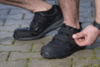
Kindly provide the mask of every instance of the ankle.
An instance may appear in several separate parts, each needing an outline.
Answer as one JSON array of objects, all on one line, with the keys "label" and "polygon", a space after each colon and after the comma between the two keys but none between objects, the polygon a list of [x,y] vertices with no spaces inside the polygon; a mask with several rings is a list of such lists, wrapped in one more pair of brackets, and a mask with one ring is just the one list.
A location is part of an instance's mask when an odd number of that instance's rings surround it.
[{"label": "ankle", "polygon": [[80,26],[79,21],[75,22],[76,23],[65,21],[63,23],[74,28],[79,29],[80,29]]},{"label": "ankle", "polygon": [[38,7],[32,10],[32,12],[35,12],[46,11],[50,10],[52,7],[52,5],[48,4],[48,6],[44,6]]}]

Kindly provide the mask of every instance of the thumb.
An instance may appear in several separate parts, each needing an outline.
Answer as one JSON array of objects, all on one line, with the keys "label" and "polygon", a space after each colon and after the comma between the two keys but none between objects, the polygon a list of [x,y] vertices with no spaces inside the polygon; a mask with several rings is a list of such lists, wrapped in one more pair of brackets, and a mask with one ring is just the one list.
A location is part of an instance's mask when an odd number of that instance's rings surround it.
[{"label": "thumb", "polygon": [[80,38],[84,37],[84,36],[83,32],[79,32],[81,33],[77,33],[72,36],[74,38]]}]

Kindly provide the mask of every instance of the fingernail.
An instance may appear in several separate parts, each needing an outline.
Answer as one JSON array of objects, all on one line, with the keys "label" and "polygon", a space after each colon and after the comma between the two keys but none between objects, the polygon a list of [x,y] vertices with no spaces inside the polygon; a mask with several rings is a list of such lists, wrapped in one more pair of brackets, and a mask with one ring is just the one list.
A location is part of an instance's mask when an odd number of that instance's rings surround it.
[{"label": "fingernail", "polygon": [[74,36],[73,34],[73,38],[76,38],[75,34]]}]

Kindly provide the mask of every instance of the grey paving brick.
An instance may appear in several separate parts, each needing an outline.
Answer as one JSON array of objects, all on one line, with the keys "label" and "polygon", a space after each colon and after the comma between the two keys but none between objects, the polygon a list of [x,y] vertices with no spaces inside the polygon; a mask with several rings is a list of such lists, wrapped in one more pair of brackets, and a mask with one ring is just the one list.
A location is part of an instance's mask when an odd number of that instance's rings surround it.
[{"label": "grey paving brick", "polygon": [[47,36],[43,38],[35,40],[27,41],[18,41],[16,40],[14,45],[18,45],[27,44],[38,44],[38,45],[42,43],[42,44],[46,44],[51,41],[51,40],[53,36],[51,35],[52,36]]},{"label": "grey paving brick", "polygon": [[90,11],[94,11],[94,8],[92,7],[87,7],[89,8],[80,6],[79,9],[80,12]]},{"label": "grey paving brick", "polygon": [[9,61],[14,60],[12,61],[20,59],[33,58],[41,58],[40,53],[40,52],[29,53],[25,53],[15,52],[11,52],[9,59]]},{"label": "grey paving brick", "polygon": [[4,21],[5,20],[0,20],[0,26],[2,26]]},{"label": "grey paving brick", "polygon": [[94,43],[93,45],[85,47],[88,49],[100,48],[100,43]]},{"label": "grey paving brick", "polygon": [[44,44],[40,43],[36,43],[35,45],[34,43],[33,50],[34,51],[40,51],[43,45],[44,47]]},{"label": "grey paving brick", "polygon": [[52,31],[46,34],[45,36],[54,35],[58,33],[58,31],[54,31],[56,30]]},{"label": "grey paving brick", "polygon": [[[28,67],[70,67],[70,59],[68,58],[63,58],[65,59],[61,59],[51,60],[40,60],[34,59],[30,60],[29,65]],[[35,63],[34,64],[34,62],[35,62]]]},{"label": "grey paving brick", "polygon": [[80,0],[80,6],[85,7],[91,7],[91,2],[89,1],[81,2]]},{"label": "grey paving brick", "polygon": [[82,17],[89,18],[91,17],[91,12],[90,11],[86,11],[79,14],[81,15],[78,16]]},{"label": "grey paving brick", "polygon": [[11,26],[0,26],[0,31],[13,31],[20,26],[18,25],[13,25]]},{"label": "grey paving brick", "polygon": [[28,19],[32,20],[34,16],[34,13],[26,13],[24,17],[24,19],[27,19],[30,20]]},{"label": "grey paving brick", "polygon": [[25,45],[12,46],[4,46],[0,45],[0,51],[19,51],[26,52],[30,51],[31,45],[27,44],[23,44]]},{"label": "grey paving brick", "polygon": [[17,25],[28,24],[32,21],[30,20],[6,20],[5,25]]},{"label": "grey paving brick", "polygon": [[53,5],[57,3],[53,0],[50,1],[48,0],[46,2]]},{"label": "grey paving brick", "polygon": [[94,18],[88,18],[80,17],[79,20],[81,22],[93,22],[94,20]]},{"label": "grey paving brick", "polygon": [[82,28],[86,28],[87,26],[91,25],[91,22],[85,22],[83,23],[82,24]]},{"label": "grey paving brick", "polygon": [[99,36],[96,41],[97,42],[99,42],[100,44],[100,36]]},{"label": "grey paving brick", "polygon": [[14,45],[19,45],[30,44],[30,45],[34,43],[34,41],[33,40],[29,41],[20,41],[16,40]]},{"label": "grey paving brick", "polygon": [[77,52],[76,52],[70,56],[68,57],[72,58],[76,58],[80,57],[81,59],[81,57],[88,58],[94,57],[93,56],[92,50],[82,50]]},{"label": "grey paving brick", "polygon": [[11,32],[0,32],[0,39],[3,38],[13,37],[13,33]]},{"label": "grey paving brick", "polygon": [[8,55],[9,52],[0,52],[0,61],[6,61],[6,59]]},{"label": "grey paving brick", "polygon": [[18,60],[20,61],[15,61],[9,62],[11,61],[7,62],[0,62],[0,67],[25,67],[26,65],[27,60]]},{"label": "grey paving brick", "polygon": [[12,6],[10,5],[0,4],[0,9],[7,9],[16,8],[20,8],[18,7]]},{"label": "grey paving brick", "polygon": [[24,27],[30,27],[30,23],[28,24],[23,24],[22,23],[21,28]]},{"label": "grey paving brick", "polygon": [[14,38],[3,38],[5,39],[0,39],[0,44],[7,45],[12,45]]},{"label": "grey paving brick", "polygon": [[16,9],[11,9],[10,13],[8,14],[19,14],[28,13],[32,13],[29,11],[24,9],[18,8],[19,9],[14,8]]},{"label": "grey paving brick", "polygon": [[78,58],[74,58],[73,61],[73,67],[81,67],[85,65],[93,65],[91,66],[96,65],[100,65],[100,59],[86,59]]},{"label": "grey paving brick", "polygon": [[23,15],[24,14],[16,14],[14,15],[2,15],[1,14],[0,19],[22,19]]},{"label": "grey paving brick", "polygon": [[99,58],[100,58],[100,49],[95,49],[95,56]]},{"label": "grey paving brick", "polygon": [[0,15],[4,15],[8,14],[9,9],[4,9],[0,10]]},{"label": "grey paving brick", "polygon": [[53,36],[54,35],[49,35],[51,36],[47,36],[37,40],[32,41],[34,42],[34,44],[40,43],[45,44],[47,44],[52,40]]}]

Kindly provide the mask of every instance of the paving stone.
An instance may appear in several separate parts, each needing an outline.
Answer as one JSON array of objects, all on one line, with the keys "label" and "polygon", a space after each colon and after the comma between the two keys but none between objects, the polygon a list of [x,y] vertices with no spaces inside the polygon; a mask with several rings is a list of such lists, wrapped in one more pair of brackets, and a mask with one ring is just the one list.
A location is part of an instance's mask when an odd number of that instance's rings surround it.
[{"label": "paving stone", "polygon": [[0,10],[0,15],[7,15],[9,10],[10,9],[4,9]]},{"label": "paving stone", "polygon": [[96,41],[97,42],[99,42],[100,44],[100,36],[99,36]]},{"label": "paving stone", "polygon": [[89,58],[93,57],[93,55],[92,50],[83,50],[76,52],[70,56],[68,57],[71,58],[77,58],[79,57],[82,58],[80,57]]},{"label": "paving stone", "polygon": [[18,8],[19,9],[14,8],[16,9],[11,9],[10,13],[8,14],[19,14],[28,13],[32,13],[29,11],[24,9]]},{"label": "paving stone", "polygon": [[91,7],[91,2],[90,1],[82,2],[80,0],[80,6],[85,7]]},{"label": "paving stone", "polygon": [[32,21],[30,20],[6,20],[5,25],[17,25],[28,24]]},{"label": "paving stone", "polygon": [[25,45],[12,46],[4,46],[0,45],[0,51],[19,51],[26,52],[30,51],[31,45],[27,44],[23,44]]},{"label": "paving stone", "polygon": [[28,67],[70,67],[70,59],[68,58],[63,58],[65,59],[61,59],[51,60],[44,60],[32,59],[30,60],[29,65]]},{"label": "paving stone", "polygon": [[88,7],[88,8],[80,6],[79,9],[80,12],[90,11],[94,11],[95,9],[92,7]]},{"label": "paving stone", "polygon": [[100,43],[94,43],[93,45],[85,47],[88,49],[100,48]]},{"label": "paving stone", "polygon": [[0,26],[2,26],[4,21],[5,20],[0,20]]},{"label": "paving stone", "polygon": [[47,36],[40,39],[27,41],[20,41],[16,40],[14,45],[18,45],[27,44],[40,44],[38,43],[46,44],[51,41],[51,40],[53,36],[51,35],[52,36]]},{"label": "paving stone", "polygon": [[18,25],[13,25],[11,26],[0,26],[0,31],[13,31],[20,26]]},{"label": "paving stone", "polygon": [[22,23],[21,28],[24,27],[30,27],[30,24],[23,24]]},{"label": "paving stone", "polygon": [[88,18],[91,17],[91,12],[90,11],[87,11],[80,13],[79,16],[82,17]]},{"label": "paving stone", "polygon": [[29,20],[30,18],[31,22],[34,16],[34,13],[26,13],[24,17],[25,21],[27,18]]},{"label": "paving stone", "polygon": [[81,67],[85,65],[100,65],[100,59],[86,59],[78,58],[74,58],[73,61],[73,67]]},{"label": "paving stone", "polygon": [[[6,61],[6,57],[7,58],[9,52],[0,52],[0,61]],[[1,66],[0,65],[0,67],[1,67]]]},{"label": "paving stone", "polygon": [[52,1],[47,0],[46,2],[53,5],[57,3],[56,2],[52,0]]},{"label": "paving stone", "polygon": [[100,49],[95,49],[95,56],[99,58],[100,58]]},{"label": "paving stone", "polygon": [[13,15],[0,15],[0,19],[22,19],[23,15],[24,14],[17,14]]},{"label": "paving stone", "polygon": [[5,39],[0,39],[0,44],[7,45],[12,45],[14,38],[3,38]]},{"label": "paving stone", "polygon": [[34,41],[33,40],[29,41],[20,41],[16,40],[14,44],[15,45],[19,45],[30,44],[30,45],[34,44]]},{"label": "paving stone", "polygon": [[52,31],[46,34],[45,36],[54,35],[58,33],[59,32],[55,30],[53,31]]},{"label": "paving stone", "polygon": [[93,22],[94,20],[94,18],[88,18],[80,17],[79,20],[81,22]]},{"label": "paving stone", "polygon": [[9,61],[10,61],[14,60],[12,61],[20,59],[33,58],[41,58],[40,53],[40,52],[29,53],[25,53],[15,52],[11,52],[9,59]]},{"label": "paving stone", "polygon": [[41,43],[46,45],[47,44],[52,40],[53,36],[52,34],[51,36],[47,36],[37,40],[32,41],[35,43],[33,44]]},{"label": "paving stone", "polygon": [[18,7],[12,6],[10,5],[0,4],[0,9],[9,9],[16,8],[20,8]]},{"label": "paving stone", "polygon": [[87,26],[91,25],[91,22],[85,22],[83,23],[82,24],[82,28],[86,28]]},{"label": "paving stone", "polygon": [[0,67],[26,67],[26,64],[27,60],[18,60],[20,61],[15,61],[9,62],[11,61],[7,62],[0,62]]},{"label": "paving stone", "polygon": [[6,38],[13,37],[13,33],[11,32],[0,32],[0,40],[2,38]]},{"label": "paving stone", "polygon": [[40,43],[36,43],[35,45],[34,43],[33,50],[34,51],[40,51],[43,45],[44,47],[44,44]]}]

